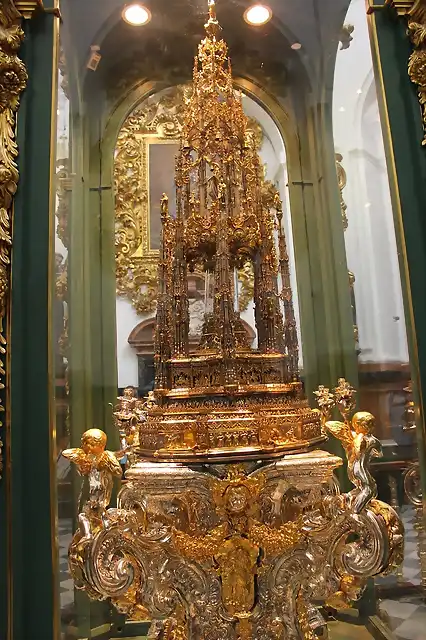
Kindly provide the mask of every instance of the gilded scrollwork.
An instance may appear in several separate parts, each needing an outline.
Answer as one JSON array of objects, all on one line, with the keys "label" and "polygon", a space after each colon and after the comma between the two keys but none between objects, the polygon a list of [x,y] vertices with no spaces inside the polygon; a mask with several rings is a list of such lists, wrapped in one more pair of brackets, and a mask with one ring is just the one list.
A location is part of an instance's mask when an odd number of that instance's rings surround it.
[{"label": "gilded scrollwork", "polygon": [[425,0],[385,0],[385,5],[392,7],[398,14],[406,19],[408,23],[407,33],[413,46],[413,50],[409,58],[408,65],[408,73],[411,80],[418,88],[418,96],[422,114],[424,133],[422,145],[426,147],[426,4]]},{"label": "gilded scrollwork", "polygon": [[[16,160],[18,153],[15,135],[15,118],[19,103],[20,96],[26,85],[27,79],[27,73],[23,62],[19,59],[18,54],[24,36],[21,26],[21,16],[15,7],[12,0],[5,0],[0,6],[0,380],[0,389],[4,389],[6,342],[3,332],[3,321],[7,313],[8,300],[10,281],[10,266],[12,243],[11,228],[12,202],[16,191],[19,175]],[[0,474],[2,469],[1,449],[2,445],[0,439]],[[0,404],[0,410],[4,411],[4,407]]]},{"label": "gilded scrollwork", "polygon": [[[240,638],[256,640],[277,636],[264,634],[280,630],[279,637],[306,640],[316,637],[314,629],[326,625],[314,603],[323,601],[334,607],[347,607],[362,594],[368,577],[388,572],[401,560],[403,531],[400,520],[392,508],[374,498],[358,501],[357,496],[365,493],[365,485],[356,486],[350,494],[340,494],[333,479],[333,470],[342,463],[338,457],[322,452],[311,452],[292,460],[291,456],[258,469],[248,463],[226,466],[224,470],[195,470],[185,466],[137,462],[130,470],[118,499],[118,508],[107,508],[105,494],[95,492],[83,509],[79,528],[70,547],[70,567],[77,587],[85,589],[92,598],[109,598],[116,607],[132,619],[152,618],[152,638],[163,638],[164,629],[177,629],[186,640],[208,636],[215,631],[217,639]],[[85,450],[70,453],[84,473],[114,473],[115,464],[103,464],[103,448],[94,462]],[[98,504],[91,502],[98,495]]]}]

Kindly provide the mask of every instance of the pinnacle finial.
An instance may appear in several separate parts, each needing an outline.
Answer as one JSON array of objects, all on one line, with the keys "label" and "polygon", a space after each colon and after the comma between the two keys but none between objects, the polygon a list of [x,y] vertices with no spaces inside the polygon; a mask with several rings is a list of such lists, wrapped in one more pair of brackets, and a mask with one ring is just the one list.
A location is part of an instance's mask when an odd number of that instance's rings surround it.
[{"label": "pinnacle finial", "polygon": [[208,0],[209,16],[210,19],[215,20],[216,20],[216,9],[215,0]]},{"label": "pinnacle finial", "polygon": [[205,25],[206,32],[209,37],[216,37],[218,34],[221,28],[217,20],[216,13],[216,5],[215,0],[208,0],[208,5],[209,17],[207,22]]}]

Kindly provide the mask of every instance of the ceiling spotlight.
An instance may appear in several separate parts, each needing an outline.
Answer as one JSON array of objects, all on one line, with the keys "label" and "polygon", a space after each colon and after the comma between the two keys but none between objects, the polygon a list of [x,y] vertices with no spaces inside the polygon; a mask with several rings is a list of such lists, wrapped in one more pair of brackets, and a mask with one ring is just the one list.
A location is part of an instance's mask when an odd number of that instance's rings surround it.
[{"label": "ceiling spotlight", "polygon": [[122,12],[122,17],[124,21],[131,25],[135,26],[139,26],[147,24],[151,19],[151,12],[147,8],[142,5],[137,3],[133,3],[125,7]]},{"label": "ceiling spotlight", "polygon": [[244,18],[247,23],[251,25],[258,26],[264,25],[271,19],[272,15],[272,10],[268,6],[260,4],[255,4],[248,8],[244,13]]},{"label": "ceiling spotlight", "polygon": [[302,47],[301,43],[297,42],[296,42],[292,44],[291,47],[294,50],[300,50]]}]

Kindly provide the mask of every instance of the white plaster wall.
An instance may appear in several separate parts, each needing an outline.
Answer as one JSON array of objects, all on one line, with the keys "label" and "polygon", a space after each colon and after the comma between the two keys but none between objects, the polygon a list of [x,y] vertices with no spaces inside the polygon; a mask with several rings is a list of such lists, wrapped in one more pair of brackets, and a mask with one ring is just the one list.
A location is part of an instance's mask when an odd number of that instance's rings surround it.
[{"label": "white plaster wall", "polygon": [[334,82],[333,119],[335,148],[343,157],[342,164],[347,174],[347,185],[343,192],[349,224],[345,237],[348,267],[355,275],[355,292],[361,361],[388,362],[408,362],[408,353],[397,248],[381,127],[373,74],[372,62],[364,0],[352,0],[345,22],[354,25],[353,39],[349,49],[338,51]]},{"label": "white plaster wall", "polygon": [[[59,80],[57,114],[57,131],[56,154],[56,158],[59,160],[63,160],[69,158],[69,101],[61,87],[62,77],[58,72]],[[56,232],[57,224],[57,220],[55,216],[55,252],[61,255],[65,258],[67,255],[67,250],[61,241],[57,236]],[[56,198],[56,206],[58,205],[58,201]]]},{"label": "white plaster wall", "polygon": [[117,350],[118,372],[118,387],[121,388],[130,385],[137,386],[138,382],[138,366],[137,357],[135,352],[128,342],[128,338],[133,328],[143,320],[152,316],[148,315],[141,316],[137,314],[130,301],[123,297],[118,297],[116,301],[116,311],[117,317],[116,321],[117,333]]},{"label": "white plaster wall", "polygon": [[[290,259],[291,283],[294,297],[295,313],[300,343],[300,328],[297,290],[290,211],[287,182],[286,154],[282,138],[273,120],[261,106],[247,96],[243,96],[243,104],[244,110],[247,115],[256,119],[262,127],[264,134],[264,139],[260,153],[261,159],[266,166],[266,177],[278,187],[283,202],[284,224]],[[137,324],[153,315],[138,316],[131,304],[126,298],[117,298],[117,348],[118,370],[118,386],[137,385],[138,381],[137,358],[135,351],[131,348],[127,341],[130,333]],[[251,303],[247,310],[241,313],[241,317],[254,328],[254,309]],[[302,362],[302,356],[300,351],[300,365]]]}]

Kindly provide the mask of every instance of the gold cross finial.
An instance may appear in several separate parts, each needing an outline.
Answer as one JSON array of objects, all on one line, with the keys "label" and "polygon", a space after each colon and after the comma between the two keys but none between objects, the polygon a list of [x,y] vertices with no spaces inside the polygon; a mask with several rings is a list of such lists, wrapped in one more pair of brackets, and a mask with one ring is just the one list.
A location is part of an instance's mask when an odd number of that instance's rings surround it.
[{"label": "gold cross finial", "polygon": [[209,19],[214,20],[216,20],[216,11],[215,0],[208,0],[209,15]]},{"label": "gold cross finial", "polygon": [[205,28],[208,36],[211,38],[217,36],[220,30],[220,26],[217,20],[216,13],[216,7],[215,0],[208,0],[208,4],[209,16],[207,23],[205,24]]}]

